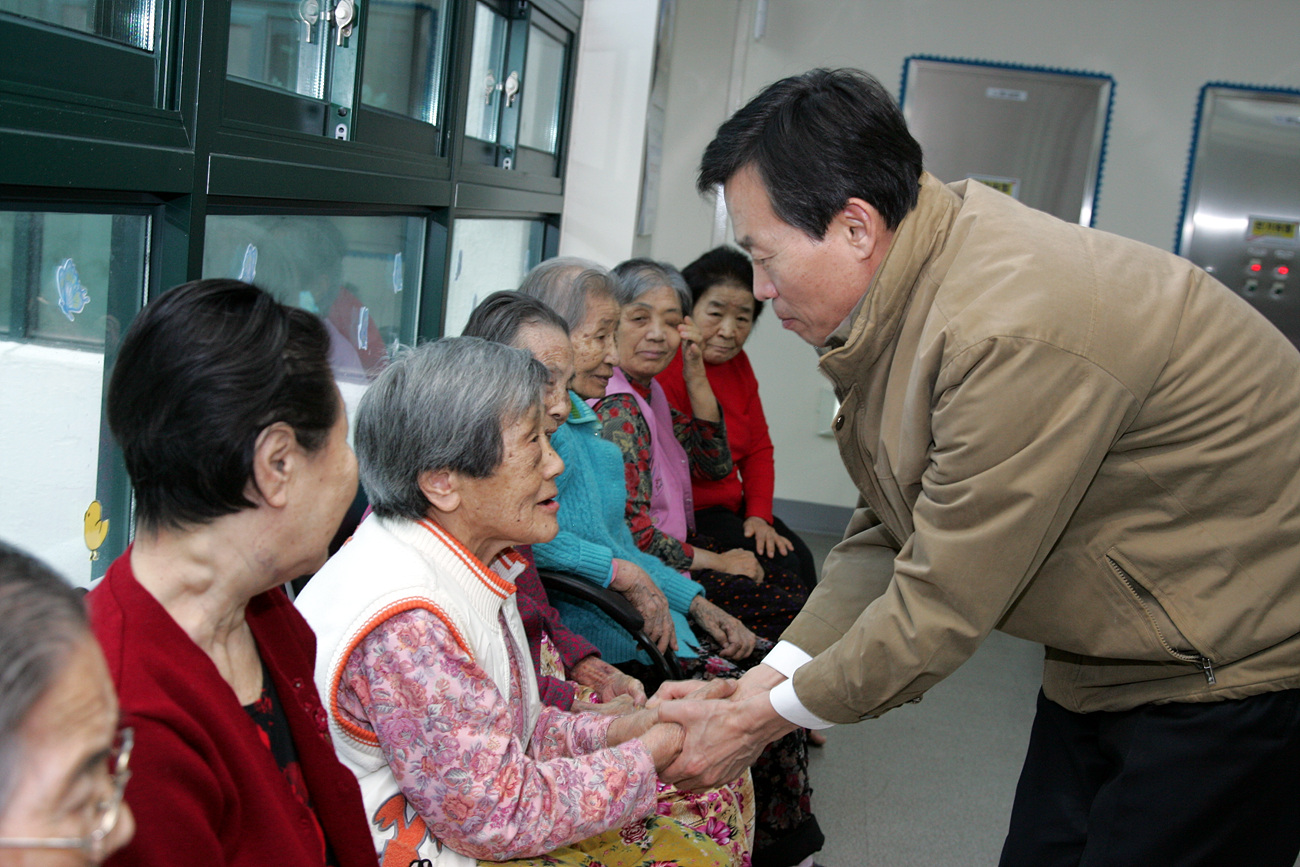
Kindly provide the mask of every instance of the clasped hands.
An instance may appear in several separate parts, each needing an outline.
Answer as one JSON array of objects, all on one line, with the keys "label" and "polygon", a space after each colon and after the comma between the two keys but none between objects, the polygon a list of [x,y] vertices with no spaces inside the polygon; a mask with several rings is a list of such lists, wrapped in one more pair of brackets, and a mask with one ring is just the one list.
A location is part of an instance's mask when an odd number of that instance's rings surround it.
[{"label": "clasped hands", "polygon": [[768,696],[769,690],[785,677],[767,665],[758,665],[739,680],[679,681],[666,682],[647,703],[645,713],[655,713],[658,722],[640,736],[651,751],[661,778],[686,790],[703,790],[729,782],[754,762],[767,745],[797,727],[775,713]]}]

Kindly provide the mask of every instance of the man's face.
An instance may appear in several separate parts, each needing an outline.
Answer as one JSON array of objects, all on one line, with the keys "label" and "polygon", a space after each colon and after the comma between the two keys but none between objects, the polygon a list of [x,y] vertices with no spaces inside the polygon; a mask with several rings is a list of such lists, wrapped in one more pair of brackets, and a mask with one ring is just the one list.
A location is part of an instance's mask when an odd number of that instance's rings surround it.
[{"label": "man's face", "polygon": [[735,172],[723,188],[738,245],[752,255],[754,268],[754,297],[770,301],[783,326],[814,346],[821,346],[849,315],[868,287],[873,270],[854,243],[849,229],[838,216],[822,240],[816,240],[780,219],[773,211],[765,185],[752,165]]}]

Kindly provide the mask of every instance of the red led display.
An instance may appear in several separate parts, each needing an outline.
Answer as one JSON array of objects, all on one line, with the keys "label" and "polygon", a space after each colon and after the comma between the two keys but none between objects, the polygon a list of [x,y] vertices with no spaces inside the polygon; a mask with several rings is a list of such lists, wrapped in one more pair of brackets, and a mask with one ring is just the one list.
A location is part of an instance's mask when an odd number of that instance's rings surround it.
[{"label": "red led display", "polygon": [[1276,267],[1276,274],[1280,277],[1286,277],[1289,273],[1289,266],[1284,265]]},{"label": "red led display", "polygon": [[1249,266],[1249,270],[1253,272],[1260,272],[1262,269],[1262,264],[1258,262],[1252,262]]}]

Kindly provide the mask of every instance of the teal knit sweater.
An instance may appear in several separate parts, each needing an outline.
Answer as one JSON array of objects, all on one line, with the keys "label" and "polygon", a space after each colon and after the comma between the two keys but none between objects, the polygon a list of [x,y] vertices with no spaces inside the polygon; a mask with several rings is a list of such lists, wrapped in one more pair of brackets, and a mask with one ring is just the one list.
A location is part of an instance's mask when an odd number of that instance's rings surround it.
[{"label": "teal knit sweater", "polygon": [[[705,592],[700,585],[638,549],[624,520],[626,493],[623,458],[617,446],[597,436],[597,415],[575,394],[570,391],[571,409],[568,419],[552,436],[552,444],[566,465],[557,480],[560,531],[552,541],[531,546],[538,568],[577,575],[605,588],[611,583],[613,558],[628,560],[646,571],[666,595],[678,640],[678,656],[695,657],[697,645],[685,616],[694,597]],[[551,598],[567,626],[596,645],[606,662],[617,663],[636,658],[646,661],[633,640],[615,621],[589,604],[556,593]]]}]

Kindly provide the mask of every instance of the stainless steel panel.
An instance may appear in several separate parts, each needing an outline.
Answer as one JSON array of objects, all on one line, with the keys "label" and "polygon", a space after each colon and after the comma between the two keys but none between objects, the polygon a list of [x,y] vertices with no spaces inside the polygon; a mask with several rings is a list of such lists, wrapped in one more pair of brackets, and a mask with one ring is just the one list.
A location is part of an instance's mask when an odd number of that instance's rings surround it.
[{"label": "stainless steel panel", "polygon": [[1300,94],[1211,85],[1203,89],[1195,145],[1191,157],[1178,251],[1211,273],[1258,308],[1294,342],[1300,345],[1300,283],[1294,273],[1300,248]]},{"label": "stainless steel panel", "polygon": [[926,168],[945,181],[974,177],[1010,194],[1026,204],[1075,223],[1092,224],[1113,83],[1109,76],[1002,67],[995,65],[910,57],[906,64],[903,109],[910,128],[923,147]]}]

